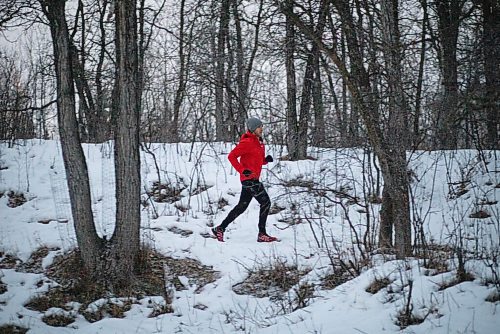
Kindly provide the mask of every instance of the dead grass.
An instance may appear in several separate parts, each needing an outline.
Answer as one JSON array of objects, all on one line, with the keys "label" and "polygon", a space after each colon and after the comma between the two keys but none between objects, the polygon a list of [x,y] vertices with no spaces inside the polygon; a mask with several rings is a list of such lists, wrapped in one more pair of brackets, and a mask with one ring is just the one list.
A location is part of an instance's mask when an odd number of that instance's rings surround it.
[{"label": "dead grass", "polygon": [[479,210],[469,215],[469,218],[485,219],[491,217],[491,216],[487,211],[483,210]]},{"label": "dead grass", "polygon": [[392,281],[386,277],[380,278],[376,277],[372,282],[365,290],[367,292],[373,294],[375,294],[381,290],[385,288],[387,288],[388,285],[392,283]]},{"label": "dead grass", "polygon": [[286,209],[285,207],[280,206],[275,203],[273,203],[269,211],[269,215],[271,215],[276,214]]},{"label": "dead grass", "polygon": [[177,227],[175,226],[168,228],[168,232],[169,231],[173,233],[181,235],[183,237],[187,237],[194,233],[193,232],[189,230],[185,230]]},{"label": "dead grass", "polygon": [[217,205],[217,207],[219,210],[223,208],[228,205],[229,205],[228,199],[227,201],[226,199],[222,197],[218,200]]},{"label": "dead grass", "polygon": [[38,295],[39,296],[34,297],[27,302],[24,307],[31,310],[41,312],[46,312],[50,308],[54,307],[64,309],[66,304],[71,301],[71,295],[66,293],[64,289],[58,288],[52,288],[47,293]]},{"label": "dead grass", "polygon": [[423,259],[423,265],[428,271],[424,273],[429,276],[434,276],[440,274],[445,273],[450,271],[448,267],[448,260],[453,256],[453,250],[449,246],[436,244],[434,243],[429,243],[423,248],[419,248],[416,253],[419,258]]},{"label": "dead grass", "polygon": [[286,292],[299,282],[299,280],[310,270],[300,270],[294,265],[287,264],[286,260],[275,259],[274,262],[268,265],[258,266],[254,269],[247,269],[249,274],[244,281],[233,285],[233,291],[238,294],[246,294],[261,298],[264,297],[269,297]]},{"label": "dead grass", "polygon": [[7,292],[7,285],[2,282],[0,278],[0,295],[6,292]]},{"label": "dead grass", "polygon": [[125,312],[129,311],[135,300],[124,298],[117,300],[113,300],[109,299],[98,307],[89,311],[88,308],[84,310],[81,309],[81,312],[85,319],[91,323],[99,321],[106,317],[115,318],[125,318]]},{"label": "dead grass", "polygon": [[247,278],[241,282],[233,285],[233,291],[238,294],[243,295],[252,295],[259,298],[268,297],[279,309],[278,313],[287,314],[304,307],[308,306],[310,301],[314,296],[314,285],[304,282],[299,284],[299,282],[311,269],[300,270],[294,265],[290,265],[284,260],[278,258],[266,265],[257,264],[256,269],[245,268],[248,272]]},{"label": "dead grass", "polygon": [[60,249],[56,247],[49,247],[43,246],[40,247],[32,253],[27,261],[18,265],[16,269],[21,272],[32,273],[43,273],[44,269],[42,266],[42,260],[52,251],[56,251]]},{"label": "dead grass", "polygon": [[408,315],[404,311],[400,311],[397,317],[396,324],[401,328],[399,329],[404,329],[412,325],[417,325],[423,323],[425,319],[420,317],[416,316],[412,313]]},{"label": "dead grass", "polygon": [[475,277],[470,273],[466,272],[461,275],[462,277],[455,276],[453,279],[439,284],[439,291],[442,291],[446,289],[464,282],[469,281],[473,281]]},{"label": "dead grass", "polygon": [[181,193],[186,188],[175,188],[170,186],[166,184],[162,184],[158,182],[154,182],[151,189],[148,193],[149,196],[152,197],[155,202],[164,203],[172,203],[176,202],[182,198]]},{"label": "dead grass", "polygon": [[212,187],[212,186],[207,185],[203,184],[198,184],[192,191],[191,189],[190,195],[193,196],[197,195],[205,191],[206,191]]},{"label": "dead grass", "polygon": [[351,273],[347,271],[341,270],[340,268],[326,275],[322,278],[322,282],[321,286],[323,289],[330,290],[335,288],[352,279],[353,279],[353,277]]},{"label": "dead grass", "polygon": [[48,325],[50,326],[57,327],[64,327],[74,322],[76,318],[67,315],[61,314],[52,314],[54,315],[50,315],[42,317],[42,321]]},{"label": "dead grass", "polygon": [[0,256],[0,269],[12,269],[19,265],[19,264],[23,262],[18,258],[10,254],[1,253]]},{"label": "dead grass", "polygon": [[8,198],[9,197],[7,205],[8,207],[13,208],[20,206],[26,203],[28,201],[27,200],[23,193],[16,192],[12,191],[9,191],[7,194]]},{"label": "dead grass", "polygon": [[[167,278],[172,280],[182,275],[192,278],[193,282],[201,289],[204,285],[216,279],[216,272],[194,260],[177,260],[166,257],[148,248],[142,250],[138,263],[141,264],[131,287],[112,293],[119,301],[109,298],[110,292],[105,290],[104,285],[98,284],[85,273],[77,250],[55,258],[53,263],[46,271],[47,276],[57,282],[59,286],[51,289],[47,292],[37,296],[26,303],[25,307],[34,311],[44,312],[53,307],[68,310],[66,306],[70,302],[77,302],[81,304],[79,311],[87,320],[91,322],[100,320],[104,317],[122,318],[129,309],[134,301],[147,295],[164,296],[167,302],[165,274],[164,268],[168,264],[170,276]],[[63,326],[73,320],[58,315],[45,317],[44,321],[52,326]],[[174,311],[168,301],[166,305],[155,307],[152,316]],[[95,301],[103,298],[108,300],[95,310],[89,311],[88,306]],[[45,251],[36,251],[32,257],[41,261],[43,254],[49,254]]]},{"label": "dead grass", "polygon": [[217,280],[220,276],[220,274],[212,269],[212,267],[206,266],[197,260],[185,258],[186,259],[176,259],[169,257],[164,258],[166,269],[166,277],[167,281],[172,282],[176,290],[185,290],[189,287],[184,286],[179,280],[179,276],[186,276],[189,280],[189,284],[196,287],[195,293],[201,292],[204,286]]},{"label": "dead grass", "polygon": [[10,325],[4,325],[0,326],[0,334],[23,334],[27,333],[29,329],[15,325],[8,324]]},{"label": "dead grass", "polygon": [[493,291],[493,292],[489,294],[485,301],[492,303],[496,303],[500,302],[500,292],[498,291]]},{"label": "dead grass", "polygon": [[314,181],[310,180],[307,180],[299,176],[294,179],[287,180],[283,182],[283,186],[288,187],[300,187],[307,188],[310,190],[314,188],[316,186],[315,185]]}]

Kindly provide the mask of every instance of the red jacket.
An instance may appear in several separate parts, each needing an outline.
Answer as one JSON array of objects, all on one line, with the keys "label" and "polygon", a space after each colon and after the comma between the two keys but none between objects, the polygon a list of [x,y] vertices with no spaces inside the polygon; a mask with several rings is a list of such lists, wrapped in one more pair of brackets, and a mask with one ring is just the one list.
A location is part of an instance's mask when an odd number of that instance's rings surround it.
[{"label": "red jacket", "polygon": [[[228,158],[233,167],[240,173],[240,180],[242,181],[252,179],[259,179],[262,168],[267,162],[265,159],[265,147],[262,141],[256,135],[249,131],[243,134],[237,146],[229,153]],[[245,169],[251,170],[252,174],[246,177],[242,174]]]}]

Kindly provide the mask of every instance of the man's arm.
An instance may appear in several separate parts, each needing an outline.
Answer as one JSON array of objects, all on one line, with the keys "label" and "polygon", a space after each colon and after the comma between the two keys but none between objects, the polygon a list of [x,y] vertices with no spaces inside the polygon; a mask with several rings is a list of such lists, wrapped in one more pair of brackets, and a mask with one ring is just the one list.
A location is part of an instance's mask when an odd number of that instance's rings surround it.
[{"label": "man's arm", "polygon": [[239,163],[238,158],[242,155],[244,146],[243,148],[240,142],[230,153],[229,152],[228,159],[237,172],[241,174],[243,172],[243,168],[241,164]]}]

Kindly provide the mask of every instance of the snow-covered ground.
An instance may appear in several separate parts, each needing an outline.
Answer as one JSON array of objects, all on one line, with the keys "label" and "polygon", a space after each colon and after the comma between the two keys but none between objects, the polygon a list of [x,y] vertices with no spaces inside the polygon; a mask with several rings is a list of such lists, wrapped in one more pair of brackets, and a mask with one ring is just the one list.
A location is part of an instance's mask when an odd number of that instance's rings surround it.
[{"label": "snow-covered ground", "polygon": [[[373,160],[360,150],[310,150],[315,160],[292,162],[279,160],[285,153],[278,147],[267,147],[276,160],[263,168],[262,178],[273,203],[283,209],[269,216],[268,233],[281,239],[275,243],[257,243],[258,202],[253,201],[246,212],[228,227],[224,244],[206,236],[211,226],[220,222],[237,202],[241,188],[238,177],[226,158],[233,144],[211,143],[149,145],[150,153],[142,152],[142,175],[146,205],[142,206],[142,239],[159,252],[174,259],[194,259],[218,272],[217,280],[201,287],[188,276],[176,277],[185,288],[174,291],[173,312],[150,318],[151,304],[164,303],[163,297],[149,297],[136,301],[122,319],[108,317],[92,323],[76,312],[78,305],[69,305],[65,310],[52,308],[42,313],[23,307],[30,299],[43,293],[56,284],[42,273],[27,273],[4,265],[8,256],[14,256],[25,263],[33,252],[41,247],[52,249],[42,261],[42,267],[50,266],[54,257],[75,248],[76,244],[59,142],[33,140],[10,148],[0,143],[0,246],[0,287],[0,327],[9,324],[29,329],[28,333],[392,333],[498,333],[500,326],[500,302],[494,297],[499,285],[500,226],[500,159],[499,152],[456,151],[452,152],[416,152],[409,155],[412,184],[414,233],[421,226],[427,242],[465,249],[465,267],[474,280],[452,285],[457,269],[457,256],[446,260],[448,269],[439,273],[424,267],[423,259],[413,258],[401,261],[373,252],[358,276],[332,289],[323,287],[324,278],[332,273],[331,259],[355,260],[354,267],[363,262],[356,238],[363,239],[368,219],[372,227],[377,226],[380,204],[364,200],[376,192],[377,169],[362,165]],[[84,145],[89,169],[95,221],[99,235],[111,235],[113,230],[114,202],[114,176],[112,144]],[[246,279],[250,272],[277,264],[286,263],[302,273],[299,282],[278,298],[260,297],[236,293],[233,287]],[[148,199],[146,192],[158,178],[158,171],[163,183],[182,188],[181,198],[171,203],[158,203]],[[398,313],[410,304],[413,314],[426,320],[401,330],[397,323]],[[41,320],[49,314],[70,314],[76,320],[66,327],[51,327]],[[294,309],[299,286],[312,286],[312,297],[305,301],[306,307]],[[28,202],[14,208],[8,205],[11,191],[24,194]],[[366,292],[375,279],[389,280],[377,293]],[[479,212],[485,212],[489,217],[471,219]],[[152,154],[160,167],[157,172]],[[438,250],[434,246],[432,252],[437,258]]]}]

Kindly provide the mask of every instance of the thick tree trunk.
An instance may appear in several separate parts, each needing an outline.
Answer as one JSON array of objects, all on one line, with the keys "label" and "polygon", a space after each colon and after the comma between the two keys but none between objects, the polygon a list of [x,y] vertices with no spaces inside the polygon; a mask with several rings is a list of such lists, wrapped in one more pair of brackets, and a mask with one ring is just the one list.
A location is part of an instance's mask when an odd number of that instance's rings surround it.
[{"label": "thick tree trunk", "polygon": [[485,102],[485,106],[487,118],[487,148],[492,149],[500,149],[500,140],[499,136],[500,128],[500,18],[500,3],[496,0],[482,0],[483,20],[483,51],[486,83]]},{"label": "thick tree trunk", "polygon": [[111,245],[108,273],[115,283],[127,285],[133,276],[134,270],[140,247],[140,191],[141,187],[140,172],[139,137],[140,85],[138,69],[138,54],[136,4],[135,0],[124,0],[115,2],[116,48],[116,106],[115,160],[116,196],[116,223],[114,232],[110,241]]},{"label": "thick tree trunk", "polygon": [[411,231],[408,189],[409,184],[406,169],[406,149],[409,145],[408,130],[408,120],[410,113],[405,97],[405,93],[403,89],[402,78],[401,54],[398,12],[398,0],[381,0],[381,13],[383,50],[387,65],[387,75],[389,99],[389,117],[385,136],[384,155],[378,159],[386,161],[382,167],[384,178],[384,191],[383,204],[385,217],[381,217],[380,246],[384,247],[391,235],[383,235],[389,228],[384,224],[394,224],[395,247],[398,258],[402,258],[411,253]]},{"label": "thick tree trunk", "polygon": [[[406,167],[406,156],[404,150],[394,150],[386,149],[384,153],[385,157],[379,157],[382,173],[384,180],[382,199],[382,205],[380,215],[379,248],[389,248],[393,245],[396,252],[396,256],[401,259],[411,254],[411,231],[410,216],[409,193],[408,195],[409,183]],[[394,236],[394,245],[392,243]]]},{"label": "thick tree trunk", "polygon": [[437,117],[437,137],[441,148],[448,149],[453,149],[457,147],[458,143],[458,126],[459,120],[458,109],[458,97],[457,46],[459,27],[461,9],[463,5],[461,1],[437,0],[435,6],[437,7],[438,21],[439,40],[441,47],[441,68],[443,92],[443,96]]},{"label": "thick tree trunk", "polygon": [[85,159],[78,132],[78,124],[76,116],[72,66],[70,47],[70,39],[65,17],[65,0],[60,0],[54,1],[40,1],[43,10],[49,21],[54,51],[54,57],[56,74],[57,92],[58,121],[62,152],[65,167],[75,231],[78,245],[84,265],[90,273],[95,273],[98,263],[102,243],[97,234],[95,228],[91,206],[90,186],[88,176],[87,165]]}]

